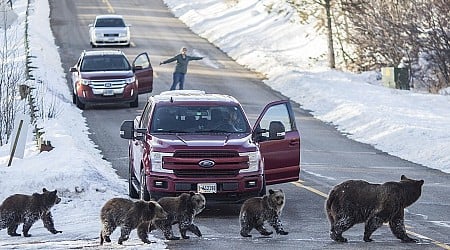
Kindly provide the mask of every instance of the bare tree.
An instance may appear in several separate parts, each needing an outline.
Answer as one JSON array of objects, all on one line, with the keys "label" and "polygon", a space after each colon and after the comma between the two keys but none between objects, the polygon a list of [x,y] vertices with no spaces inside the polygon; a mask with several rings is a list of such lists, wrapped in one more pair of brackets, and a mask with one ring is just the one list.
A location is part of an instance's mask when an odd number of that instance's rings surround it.
[{"label": "bare tree", "polygon": [[2,32],[3,45],[0,49],[0,146],[8,142],[14,123],[15,116],[19,108],[16,104],[16,99],[18,88],[18,84],[24,80],[24,74],[19,70],[24,67],[20,67],[20,62],[19,43],[10,43],[10,41],[17,41],[17,30],[8,29],[7,11],[5,5],[1,5],[3,10],[0,13],[1,27],[0,31]]}]

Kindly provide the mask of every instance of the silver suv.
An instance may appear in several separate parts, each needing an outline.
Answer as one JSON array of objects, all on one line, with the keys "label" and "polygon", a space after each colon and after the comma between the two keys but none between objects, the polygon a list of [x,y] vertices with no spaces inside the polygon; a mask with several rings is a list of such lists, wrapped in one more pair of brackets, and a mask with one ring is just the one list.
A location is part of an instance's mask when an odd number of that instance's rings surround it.
[{"label": "silver suv", "polygon": [[131,25],[127,25],[121,15],[97,15],[94,23],[89,25],[89,31],[90,43],[93,48],[102,45],[113,45],[130,46],[130,42],[131,36],[129,27]]}]

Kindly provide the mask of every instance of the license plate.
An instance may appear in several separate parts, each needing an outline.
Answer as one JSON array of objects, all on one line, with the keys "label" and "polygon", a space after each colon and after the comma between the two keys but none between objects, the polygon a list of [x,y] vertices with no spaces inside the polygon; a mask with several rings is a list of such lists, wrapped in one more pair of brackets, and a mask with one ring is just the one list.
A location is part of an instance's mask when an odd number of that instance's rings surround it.
[{"label": "license plate", "polygon": [[216,183],[201,183],[197,184],[197,192],[202,193],[216,193],[217,191],[217,187]]},{"label": "license plate", "polygon": [[110,89],[107,89],[103,90],[103,95],[106,96],[110,96],[114,95],[114,91]]}]

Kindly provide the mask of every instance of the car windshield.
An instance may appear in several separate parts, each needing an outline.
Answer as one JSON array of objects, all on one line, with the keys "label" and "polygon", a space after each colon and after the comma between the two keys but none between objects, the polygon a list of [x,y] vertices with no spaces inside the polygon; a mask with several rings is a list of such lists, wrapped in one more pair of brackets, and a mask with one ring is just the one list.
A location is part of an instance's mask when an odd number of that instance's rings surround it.
[{"label": "car windshield", "polygon": [[125,27],[125,23],[124,23],[123,19],[119,18],[100,18],[96,20],[95,27]]},{"label": "car windshield", "polygon": [[237,106],[163,106],[156,109],[153,116],[150,133],[249,133],[250,128],[241,108]]},{"label": "car windshield", "polygon": [[120,55],[97,55],[93,56],[84,56],[81,66],[81,72],[98,71],[122,71],[131,70],[131,67],[128,61],[124,56]]}]

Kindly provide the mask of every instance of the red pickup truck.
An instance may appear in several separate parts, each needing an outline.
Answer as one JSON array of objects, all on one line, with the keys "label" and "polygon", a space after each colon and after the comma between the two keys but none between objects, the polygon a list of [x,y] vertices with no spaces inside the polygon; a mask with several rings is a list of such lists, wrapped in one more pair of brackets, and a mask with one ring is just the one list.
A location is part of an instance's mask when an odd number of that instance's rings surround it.
[{"label": "red pickup truck", "polygon": [[234,97],[220,94],[210,94],[197,90],[174,90],[150,97],[141,115],[132,120],[127,120],[122,123],[119,136],[129,140],[129,197],[146,200],[178,195],[184,192],[193,191],[203,193],[208,201],[214,203],[239,203],[251,197],[265,195],[267,185],[295,181],[299,179],[300,167],[300,134],[296,127],[294,115],[289,100],[282,100],[270,103],[265,107],[252,128],[240,104]]}]

